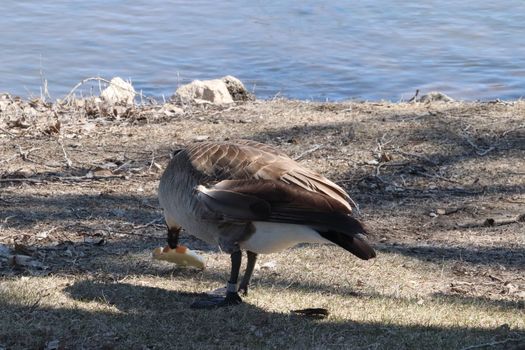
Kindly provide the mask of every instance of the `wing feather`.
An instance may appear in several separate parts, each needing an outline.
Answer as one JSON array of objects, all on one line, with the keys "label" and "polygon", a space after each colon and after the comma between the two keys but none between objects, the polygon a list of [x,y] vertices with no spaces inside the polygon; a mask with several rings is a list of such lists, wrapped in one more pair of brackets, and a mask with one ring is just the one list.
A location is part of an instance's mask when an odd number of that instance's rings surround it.
[{"label": "wing feather", "polygon": [[193,167],[207,175],[210,184],[218,181],[230,179],[237,180],[246,180],[253,179],[272,180],[296,186],[307,191],[320,193],[330,197],[344,205],[348,210],[352,210],[350,203],[355,204],[341,187],[319,174],[304,167],[278,150],[268,145],[249,140],[242,140],[234,142],[212,143],[197,143],[187,148]]},{"label": "wing feather", "polygon": [[197,190],[198,198],[205,207],[215,215],[224,220],[253,221],[263,221],[309,225],[319,230],[345,232],[349,234],[360,233],[366,233],[358,221],[352,218],[347,207],[338,201],[324,194],[305,190],[279,181],[271,180],[224,180],[209,188],[200,185]]}]

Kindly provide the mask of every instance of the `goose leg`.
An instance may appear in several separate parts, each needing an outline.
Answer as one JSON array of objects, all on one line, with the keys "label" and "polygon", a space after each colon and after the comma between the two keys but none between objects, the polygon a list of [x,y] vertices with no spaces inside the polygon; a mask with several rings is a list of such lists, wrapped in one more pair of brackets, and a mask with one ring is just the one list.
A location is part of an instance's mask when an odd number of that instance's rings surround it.
[{"label": "goose leg", "polygon": [[175,249],[177,247],[178,243],[179,236],[181,229],[181,227],[169,227],[168,225],[168,230],[167,241],[168,245],[171,249]]},{"label": "goose leg", "polygon": [[257,254],[253,252],[249,251],[247,251],[247,257],[248,259],[246,269],[242,280],[240,284],[239,290],[245,297],[248,293],[248,288],[250,280],[252,276],[257,258]]},{"label": "goose leg", "polygon": [[211,309],[219,307],[229,306],[241,304],[242,300],[238,294],[237,290],[237,286],[238,278],[242,260],[242,252],[239,250],[231,254],[231,271],[230,278],[227,285],[227,292],[225,297],[215,297],[198,300],[191,304],[190,308],[201,309]]}]

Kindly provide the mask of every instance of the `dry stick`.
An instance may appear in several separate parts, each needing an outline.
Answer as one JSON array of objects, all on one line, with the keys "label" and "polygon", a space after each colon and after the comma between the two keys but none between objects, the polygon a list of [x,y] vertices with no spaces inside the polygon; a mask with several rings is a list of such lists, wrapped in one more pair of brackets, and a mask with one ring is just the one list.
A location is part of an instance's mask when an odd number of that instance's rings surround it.
[{"label": "dry stick", "polygon": [[88,82],[91,81],[95,80],[96,81],[102,81],[108,84],[111,84],[111,82],[105,79],[98,77],[91,77],[82,80],[73,87],[72,89],[65,98],[65,99],[63,100],[68,101],[72,95],[79,87]]},{"label": "dry stick", "polygon": [[465,228],[486,227],[490,227],[507,225],[516,223],[525,222],[525,214],[521,214],[514,218],[515,219],[496,220],[492,218],[488,218],[481,222],[459,224],[455,225],[460,228]]},{"label": "dry stick", "polygon": [[478,156],[483,156],[496,149],[496,147],[495,146],[491,146],[488,148],[484,150],[483,150],[479,147],[467,136],[465,136],[465,140],[476,150],[476,154],[480,155]]},{"label": "dry stick", "polygon": [[151,169],[153,166],[155,162],[155,149],[153,149],[152,152],[152,156],[150,164],[148,168],[148,171],[151,171]]},{"label": "dry stick", "polygon": [[60,137],[57,141],[61,147],[65,161],[66,161],[67,168],[71,168],[73,164],[73,163],[69,157],[68,156],[65,150],[64,143],[63,145],[63,141]]},{"label": "dry stick", "polygon": [[325,147],[322,145],[316,145],[316,146],[302,153],[294,158],[295,161],[297,161],[307,155],[314,152],[323,147]]},{"label": "dry stick", "polygon": [[24,152],[19,144],[16,145],[19,151],[19,155],[21,156],[24,161],[28,161],[32,162],[33,161],[28,158],[30,153],[37,150],[41,149],[41,147],[32,148],[29,150]]},{"label": "dry stick", "polygon": [[141,229],[146,228],[150,226],[155,226],[158,222],[162,222],[163,218],[164,217],[159,217],[145,224],[141,225],[135,225],[131,223],[129,223],[132,227],[134,229]]},{"label": "dry stick", "polygon": [[521,338],[509,338],[501,341],[497,341],[486,343],[474,345],[462,348],[461,350],[467,350],[495,346],[493,345],[498,345],[507,343],[512,342],[520,342],[525,340],[525,337]]}]

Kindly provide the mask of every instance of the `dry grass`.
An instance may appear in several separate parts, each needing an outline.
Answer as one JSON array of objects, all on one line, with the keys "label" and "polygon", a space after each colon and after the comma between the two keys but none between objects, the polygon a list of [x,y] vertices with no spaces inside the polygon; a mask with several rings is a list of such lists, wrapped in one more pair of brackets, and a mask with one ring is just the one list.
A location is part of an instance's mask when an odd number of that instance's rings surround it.
[{"label": "dry grass", "polygon": [[[424,104],[355,103],[325,104],[278,100],[243,104],[228,109],[186,106],[183,114],[172,113],[164,106],[125,108],[106,113],[88,104],[65,106],[16,103],[0,109],[0,244],[19,254],[29,255],[33,265],[14,265],[0,255],[0,348],[27,349],[58,346],[65,349],[249,348],[457,349],[468,348],[522,349],[525,345],[525,222],[499,224],[525,213],[525,102],[485,104],[478,103]],[[362,219],[370,226],[379,255],[374,261],[362,262],[337,247],[308,245],[260,258],[250,295],[240,307],[213,311],[190,310],[188,306],[200,293],[223,286],[228,272],[228,257],[186,236],[186,243],[206,256],[209,268],[202,272],[150,260],[151,249],[164,243],[164,231],[156,201],[156,183],[173,147],[206,137],[210,139],[248,138],[271,143],[345,186],[362,208]],[[329,309],[331,316],[320,321],[291,314],[290,310],[319,306]],[[483,227],[486,218],[495,218],[496,226]]]}]

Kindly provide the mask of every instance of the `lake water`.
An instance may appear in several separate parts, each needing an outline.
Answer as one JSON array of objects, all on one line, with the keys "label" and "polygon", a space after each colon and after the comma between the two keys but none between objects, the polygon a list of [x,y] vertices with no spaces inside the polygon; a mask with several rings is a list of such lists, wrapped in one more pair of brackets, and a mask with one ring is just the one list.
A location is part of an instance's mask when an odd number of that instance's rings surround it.
[{"label": "lake water", "polygon": [[43,77],[47,80],[51,98],[60,98],[82,79],[94,76],[109,78],[116,76],[131,79],[137,90],[154,97],[170,96],[178,85],[196,79],[210,79],[229,74],[237,76],[260,98],[270,98],[278,94],[291,98],[322,100],[366,99],[371,100],[385,99],[394,101],[411,98],[417,88],[424,92],[437,89],[458,99],[515,99],[525,95],[525,1],[433,0],[407,1],[396,0],[328,1],[231,1],[99,0],[82,1],[2,0],[0,26],[0,90],[24,96],[39,95]]}]

